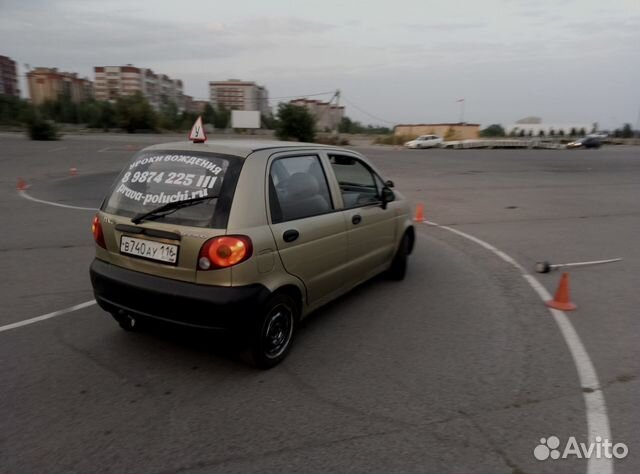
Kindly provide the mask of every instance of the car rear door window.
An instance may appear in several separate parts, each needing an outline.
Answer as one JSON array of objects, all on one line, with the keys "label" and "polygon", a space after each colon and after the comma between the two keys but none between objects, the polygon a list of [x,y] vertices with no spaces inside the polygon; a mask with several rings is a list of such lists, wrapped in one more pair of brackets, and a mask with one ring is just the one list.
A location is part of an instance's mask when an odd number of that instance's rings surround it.
[{"label": "car rear door window", "polygon": [[345,208],[359,207],[379,202],[380,200],[378,189],[373,173],[363,162],[354,157],[339,155],[329,155],[332,167],[340,188]]},{"label": "car rear door window", "polygon": [[333,209],[333,206],[326,177],[318,156],[310,155],[279,158],[272,163],[270,170],[269,197],[272,223],[276,223],[304,218],[325,213]]}]

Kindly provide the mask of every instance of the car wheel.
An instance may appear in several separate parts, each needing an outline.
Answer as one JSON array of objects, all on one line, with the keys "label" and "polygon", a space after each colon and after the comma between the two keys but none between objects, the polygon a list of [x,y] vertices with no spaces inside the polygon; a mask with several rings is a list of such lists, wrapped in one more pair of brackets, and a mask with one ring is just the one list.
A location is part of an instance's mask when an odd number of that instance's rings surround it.
[{"label": "car wheel", "polygon": [[393,280],[400,281],[405,278],[408,260],[409,249],[410,245],[409,236],[405,233],[388,271],[387,276]]},{"label": "car wheel", "polygon": [[291,296],[284,294],[275,294],[266,304],[257,320],[253,330],[251,345],[251,354],[253,362],[258,368],[269,369],[281,362],[287,355],[291,348],[299,314],[299,306]]},{"label": "car wheel", "polygon": [[117,322],[123,330],[130,332],[140,332],[144,330],[144,322],[139,318],[134,317],[125,313],[112,313],[112,315]]}]

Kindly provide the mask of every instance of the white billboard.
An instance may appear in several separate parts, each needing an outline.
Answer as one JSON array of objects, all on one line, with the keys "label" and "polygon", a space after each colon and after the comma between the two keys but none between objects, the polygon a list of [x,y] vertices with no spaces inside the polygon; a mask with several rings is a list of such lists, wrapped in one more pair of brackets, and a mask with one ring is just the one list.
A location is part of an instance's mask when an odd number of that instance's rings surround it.
[{"label": "white billboard", "polygon": [[231,124],[232,128],[242,128],[253,129],[260,128],[261,117],[259,111],[250,111],[232,110],[231,120]]}]

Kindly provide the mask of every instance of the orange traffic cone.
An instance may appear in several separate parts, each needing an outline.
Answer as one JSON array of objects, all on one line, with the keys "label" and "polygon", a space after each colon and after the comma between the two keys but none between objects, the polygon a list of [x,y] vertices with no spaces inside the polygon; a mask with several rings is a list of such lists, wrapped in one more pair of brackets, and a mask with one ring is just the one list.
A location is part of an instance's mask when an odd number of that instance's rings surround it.
[{"label": "orange traffic cone", "polygon": [[27,187],[28,187],[26,183],[22,178],[18,178],[17,186],[17,190],[19,191],[23,191],[27,189]]},{"label": "orange traffic cone", "polygon": [[576,309],[578,307],[570,301],[569,296],[569,275],[566,271],[565,273],[563,273],[555,295],[553,300],[545,302],[547,306],[556,309],[564,311],[571,311]]},{"label": "orange traffic cone", "polygon": [[75,176],[79,173],[78,172],[77,168],[73,167],[69,169],[70,176]]},{"label": "orange traffic cone", "polygon": [[424,204],[420,203],[416,206],[415,218],[414,216],[414,221],[418,222],[422,222],[425,220],[424,213]]}]

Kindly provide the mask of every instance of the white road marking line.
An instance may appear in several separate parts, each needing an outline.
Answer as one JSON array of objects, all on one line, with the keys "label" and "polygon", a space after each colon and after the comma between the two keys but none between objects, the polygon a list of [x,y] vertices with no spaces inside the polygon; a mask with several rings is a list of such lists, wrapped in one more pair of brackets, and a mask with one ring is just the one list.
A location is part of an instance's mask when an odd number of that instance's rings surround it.
[{"label": "white road marking line", "polygon": [[35,198],[31,196],[24,190],[19,190],[18,193],[20,196],[28,200],[39,203],[59,207],[78,210],[94,211],[94,212],[99,210],[96,208],[85,207],[69,205],[48,201]]},{"label": "white road marking line", "polygon": [[6,325],[0,327],[0,332],[6,331],[38,322],[56,317],[65,314],[85,308],[96,304],[96,300],[92,300],[64,309],[56,311],[40,316],[29,319]]},{"label": "white road marking line", "polygon": [[106,146],[108,147],[105,147],[97,151],[97,153],[101,153],[105,152],[110,151],[111,147],[112,148],[111,146]]},{"label": "white road marking line", "polygon": [[[594,365],[584,345],[566,313],[552,308],[547,308],[552,315],[569,349],[578,373],[584,399],[589,443],[596,443],[596,436],[612,441],[610,425],[606,403]],[[510,256],[489,243],[474,236],[453,228],[425,220],[423,223],[449,231],[475,243],[490,251],[503,260],[517,269],[533,289],[544,302],[552,299],[551,295],[537,279],[526,271],[526,269]],[[587,468],[587,474],[614,474],[613,460],[604,457],[598,458],[593,456],[588,459]],[[532,442],[536,440],[534,435]]]}]

